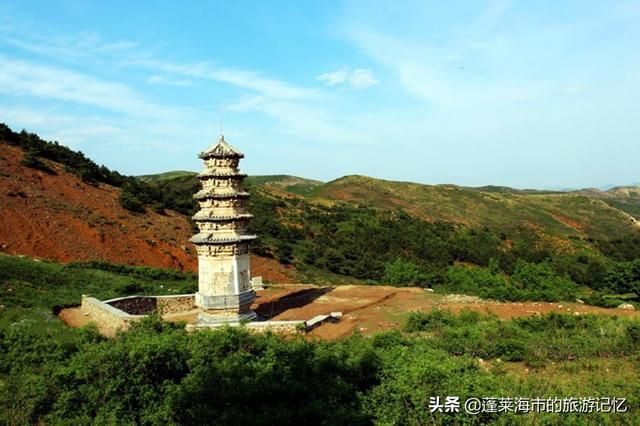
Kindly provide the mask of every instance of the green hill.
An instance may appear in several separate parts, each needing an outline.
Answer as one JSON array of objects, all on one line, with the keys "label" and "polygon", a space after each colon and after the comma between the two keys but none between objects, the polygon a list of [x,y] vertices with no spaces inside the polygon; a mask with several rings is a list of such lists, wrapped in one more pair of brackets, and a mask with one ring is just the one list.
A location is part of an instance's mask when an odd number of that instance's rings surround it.
[{"label": "green hill", "polygon": [[473,227],[483,226],[498,227],[508,230],[525,226],[538,230],[546,235],[564,240],[571,238],[585,239],[592,238],[620,238],[640,231],[640,226],[628,213],[640,211],[640,198],[621,197],[612,192],[584,195],[580,192],[554,192],[513,190],[509,188],[497,187],[470,188],[453,185],[428,185],[406,182],[389,181],[360,176],[347,176],[317,187],[310,200],[317,202],[327,201],[343,202],[389,210],[399,209],[419,218],[431,221],[445,221]]},{"label": "green hill", "polygon": [[315,190],[323,184],[322,182],[290,175],[258,175],[256,176],[250,176],[245,180],[245,184],[249,187],[269,187],[273,190],[283,190],[297,195],[308,196],[314,193]]},{"label": "green hill", "polygon": [[160,181],[169,180],[182,177],[195,177],[198,172],[177,170],[178,171],[172,171],[156,174],[143,175],[137,176],[140,179],[147,182]]},{"label": "green hill", "polygon": [[[447,283],[447,267],[458,262],[488,267],[494,262],[494,270],[510,275],[523,266],[518,261],[533,264],[550,263],[554,274],[568,277],[577,284],[614,293],[636,292],[632,278],[624,278],[634,266],[614,262],[630,262],[640,256],[640,226],[633,215],[640,212],[640,201],[634,188],[615,188],[607,191],[589,190],[567,192],[524,190],[493,186],[474,188],[452,185],[430,185],[382,180],[363,176],[346,176],[327,183],[287,175],[249,176],[245,183],[252,195],[249,209],[255,216],[250,229],[261,237],[254,249],[258,254],[275,258],[284,264],[294,264],[304,279],[314,282],[334,281],[337,276],[377,282],[414,283]],[[198,188],[198,180],[192,175],[178,175],[174,177],[149,181],[154,193],[162,194],[162,205],[190,215],[196,208],[191,196]],[[503,298],[558,298],[554,291],[544,290],[545,296],[533,296],[516,292],[508,296],[498,292],[482,294]],[[394,270],[414,272],[406,274],[394,275]],[[566,295],[574,291],[567,287]]]},{"label": "green hill", "polygon": [[[574,293],[572,283],[598,292],[622,294],[640,292],[640,272],[636,259],[640,258],[640,230],[636,217],[640,212],[640,190],[636,187],[617,187],[606,191],[591,189],[569,192],[522,190],[496,186],[471,188],[454,185],[430,185],[382,180],[363,176],[346,176],[327,183],[286,175],[250,176],[245,184],[252,195],[248,209],[256,216],[249,226],[261,238],[253,252],[294,266],[304,280],[316,282],[334,282],[344,279],[396,284],[445,285],[453,290],[462,289],[497,298],[526,299],[537,298],[558,299]],[[15,133],[5,126],[0,128],[3,137],[9,144],[18,146],[27,153],[21,167],[41,169],[51,161],[63,163],[64,167],[94,185],[109,184],[120,187],[118,200],[125,209],[141,214],[154,209],[157,221],[170,221],[171,210],[190,216],[197,208],[192,196],[200,186],[194,172],[175,171],[138,178],[122,176],[61,145],[40,140],[37,136],[26,132]],[[462,264],[486,269],[487,286],[497,285],[490,291],[478,284],[470,287],[449,270]],[[504,291],[511,283],[496,275],[511,276],[523,271],[540,275],[535,294],[524,287],[509,293]],[[553,288],[563,286],[564,296]]]}]

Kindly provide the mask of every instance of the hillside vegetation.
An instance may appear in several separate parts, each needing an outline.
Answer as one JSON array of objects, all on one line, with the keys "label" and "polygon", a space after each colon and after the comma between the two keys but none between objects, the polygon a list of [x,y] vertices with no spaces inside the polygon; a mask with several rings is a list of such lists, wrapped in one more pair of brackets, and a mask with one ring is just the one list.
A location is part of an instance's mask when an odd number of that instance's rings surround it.
[{"label": "hillside vegetation", "polygon": [[[181,324],[164,323],[151,316],[132,330],[107,340],[92,328],[74,329],[65,327],[55,315],[60,306],[75,302],[81,291],[102,298],[127,294],[167,294],[193,291],[196,284],[194,275],[150,268],[125,267],[104,263],[61,264],[0,255],[0,293],[3,303],[0,313],[0,419],[7,424],[164,424],[297,424],[302,422],[316,424],[577,424],[632,425],[639,421],[640,321],[637,316],[626,318],[590,315],[578,316],[558,314],[509,320],[464,311],[457,315],[441,311],[410,314],[403,332],[388,332],[367,338],[357,335],[335,342],[307,341],[300,337],[283,338],[272,334],[252,334],[241,328],[187,333]],[[509,412],[476,414],[429,412],[430,397],[457,396],[463,404],[468,397],[546,398],[625,397],[627,413],[519,414]]]},{"label": "hillside vegetation", "polygon": [[[102,298],[132,294],[173,294],[194,292],[197,280],[193,273],[94,261],[100,259],[191,269],[196,262],[187,242],[197,180],[189,173],[170,174],[158,179],[125,177],[96,165],[81,154],[26,133],[6,133],[11,140],[0,143],[0,246],[3,251],[64,259],[65,264],[0,254],[0,423],[13,424],[338,424],[564,424],[636,425],[640,420],[640,319],[633,312],[627,317],[553,314],[508,320],[466,311],[457,314],[441,311],[405,313],[400,330],[365,337],[358,334],[335,342],[309,341],[301,337],[251,334],[241,327],[187,334],[182,324],[167,324],[152,315],[130,331],[107,340],[93,328],[68,329],[56,316],[61,307],[78,302],[82,293]],[[333,282],[430,286],[441,292],[467,293],[503,300],[574,300],[606,306],[637,302],[640,291],[640,238],[632,216],[637,204],[634,188],[566,193],[515,190],[496,187],[475,188],[390,182],[352,175],[326,184],[288,176],[250,177],[252,228],[262,239],[254,248],[253,271],[271,262],[265,270],[294,271],[300,280],[322,283]],[[529,413],[497,412],[475,415],[430,411],[431,398],[450,396],[465,398],[626,398],[625,413]]]},{"label": "hillside vegetation", "polygon": [[[449,185],[428,185],[385,181],[359,176],[349,176],[325,184],[287,176],[259,176],[246,179],[252,196],[250,209],[255,216],[250,229],[262,238],[253,251],[298,269],[301,280],[323,283],[345,275],[361,282],[429,286],[444,291],[469,293],[501,300],[572,300],[577,297],[609,308],[635,299],[640,292],[640,234],[636,219],[613,205],[618,202],[634,205],[639,202],[633,190],[616,188],[609,191],[558,192],[514,189],[499,187],[468,188]],[[194,177],[182,176],[161,181],[165,192],[174,194],[187,205],[188,194],[198,186]]]},{"label": "hillside vegetation", "polygon": [[[23,255],[66,262],[102,260],[131,265],[143,265],[193,271],[197,269],[195,250],[188,240],[193,233],[190,217],[173,209],[158,206],[164,196],[178,210],[190,211],[193,207],[192,193],[196,190],[179,188],[174,179],[167,188],[148,185],[136,178],[122,176],[94,163],[83,155],[56,143],[47,142],[28,132],[16,133],[0,125],[2,132],[0,142],[0,252]],[[294,271],[281,265],[274,259],[252,257],[252,271],[269,281],[288,282],[294,281]],[[185,205],[183,210],[176,202],[182,195]],[[108,176],[121,178],[121,182],[109,182]],[[130,204],[132,200],[136,208],[132,212]],[[99,176],[93,180],[87,176]],[[147,200],[149,204],[145,205],[141,200]]]},{"label": "hillside vegetation", "polygon": [[[348,281],[428,286],[441,290],[465,292],[503,300],[563,300],[581,297],[592,303],[607,306],[636,300],[640,285],[640,228],[632,214],[640,205],[639,190],[632,188],[615,188],[609,191],[587,190],[572,192],[521,190],[491,186],[479,188],[386,181],[360,176],[349,176],[326,183],[285,175],[248,177],[246,184],[252,195],[250,209],[255,216],[250,229],[262,238],[253,251],[264,258],[272,258],[303,281],[324,283]],[[111,207],[110,211],[123,208],[132,218],[144,218],[150,228],[161,222],[168,224],[187,219],[197,209],[192,197],[200,185],[193,172],[172,172],[138,178],[121,176],[56,143],[46,142],[27,132],[13,133],[5,125],[2,136],[25,152],[21,166],[40,170],[39,199],[47,204],[56,197],[53,182],[62,178],[61,167],[85,180],[86,191],[115,191],[120,207]],[[153,253],[160,243],[179,248],[188,256],[192,256],[187,240],[192,230],[179,224],[180,236],[144,238]],[[122,214],[114,221],[106,211],[101,213],[102,222],[94,220],[99,243],[121,226]],[[22,197],[9,194],[2,195],[14,203]],[[81,259],[101,258],[98,253]],[[50,171],[43,171],[40,163]]]}]

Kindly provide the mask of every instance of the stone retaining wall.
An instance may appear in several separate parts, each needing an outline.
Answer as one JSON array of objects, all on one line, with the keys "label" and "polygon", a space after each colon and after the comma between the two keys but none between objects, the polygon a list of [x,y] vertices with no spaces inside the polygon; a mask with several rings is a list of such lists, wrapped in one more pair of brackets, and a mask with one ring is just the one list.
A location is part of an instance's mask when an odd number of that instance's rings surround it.
[{"label": "stone retaining wall", "polygon": [[139,320],[145,315],[132,315],[118,309],[95,298],[82,295],[81,309],[83,313],[89,316],[91,321],[96,323],[99,328],[107,330],[113,333],[119,330],[125,330],[129,328],[132,322]]},{"label": "stone retaining wall", "polygon": [[301,320],[284,320],[282,321],[259,321],[242,323],[238,322],[234,323],[223,323],[201,324],[188,324],[186,327],[187,331],[194,331],[229,326],[245,326],[249,331],[262,332],[272,331],[278,333],[284,333],[291,334],[305,332],[305,321]]},{"label": "stone retaining wall", "polygon": [[[101,301],[95,298],[83,295],[81,307],[82,312],[86,315],[102,329],[106,329],[114,333],[119,330],[128,330],[133,322],[138,321],[154,311],[160,311],[162,315],[192,311],[195,307],[195,297],[192,293],[186,295],[164,296],[131,296]],[[292,320],[290,321],[259,321],[243,323],[195,324],[187,324],[187,330],[192,331],[223,326],[233,326],[244,325],[249,330],[258,332],[271,331],[281,333],[297,333],[305,331],[307,322],[300,320]]]},{"label": "stone retaining wall", "polygon": [[128,296],[104,301],[102,302],[132,315],[148,315],[158,311],[161,314],[169,314],[179,312],[188,311],[195,308],[195,298],[193,294],[185,294],[181,295],[149,296]]},{"label": "stone retaining wall", "polygon": [[161,314],[167,314],[192,310],[194,307],[194,294],[186,294],[188,295],[150,296],[130,296],[102,301],[95,298],[84,295],[82,297],[81,309],[83,313],[90,317],[91,321],[96,323],[100,328],[108,330],[114,333],[118,330],[125,330],[129,328],[133,322],[137,321],[154,312],[159,310]]},{"label": "stone retaining wall", "polygon": [[157,303],[155,297],[135,296],[130,296],[104,301],[103,303],[107,304],[126,313],[133,315],[148,315],[153,313],[156,311]]}]

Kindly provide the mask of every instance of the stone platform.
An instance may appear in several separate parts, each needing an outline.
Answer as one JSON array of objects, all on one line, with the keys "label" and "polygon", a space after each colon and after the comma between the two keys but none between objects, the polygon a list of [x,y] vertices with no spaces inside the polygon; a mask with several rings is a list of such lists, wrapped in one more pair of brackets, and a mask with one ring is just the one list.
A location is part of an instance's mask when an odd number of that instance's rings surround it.
[{"label": "stone platform", "polygon": [[258,331],[271,331],[287,333],[298,333],[308,331],[327,321],[334,322],[341,318],[341,313],[333,313],[325,315],[317,316],[309,320],[296,319],[282,320],[261,320],[253,311],[249,311],[252,315],[226,317],[218,315],[208,318],[195,304],[197,295],[191,294],[163,296],[129,296],[106,300],[102,301],[86,295],[82,295],[81,311],[88,321],[93,322],[108,335],[113,335],[119,330],[128,330],[133,323],[153,313],[159,313],[164,320],[176,322],[183,321],[187,323],[186,329],[192,331],[216,328],[224,326],[244,326],[251,330]]}]

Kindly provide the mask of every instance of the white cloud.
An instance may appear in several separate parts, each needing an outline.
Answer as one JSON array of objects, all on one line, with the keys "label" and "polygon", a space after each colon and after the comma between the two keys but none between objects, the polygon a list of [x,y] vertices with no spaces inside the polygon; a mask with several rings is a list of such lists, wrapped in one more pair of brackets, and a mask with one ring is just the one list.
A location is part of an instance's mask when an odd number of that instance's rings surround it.
[{"label": "white cloud", "polygon": [[349,81],[352,86],[357,89],[363,89],[374,85],[378,83],[378,80],[374,76],[372,72],[368,69],[355,69],[351,74]]},{"label": "white cloud", "polygon": [[378,83],[378,80],[374,77],[373,73],[370,69],[358,68],[352,70],[348,67],[344,67],[336,71],[319,75],[317,79],[326,83],[327,85],[332,86],[344,84],[348,84],[355,89],[365,89]]},{"label": "white cloud", "polygon": [[208,63],[201,63],[181,65],[149,58],[150,59],[130,60],[126,61],[127,65],[141,66],[158,71],[179,76],[209,80],[230,84],[237,87],[254,91],[262,95],[276,99],[310,99],[320,97],[320,92],[314,89],[296,86],[276,79],[265,77],[259,73],[245,70],[215,67]]},{"label": "white cloud", "polygon": [[342,69],[329,73],[322,74],[317,77],[318,80],[323,81],[328,85],[333,86],[333,85],[342,84],[348,81],[349,75],[348,69],[342,67]]},{"label": "white cloud", "polygon": [[85,65],[89,62],[102,63],[119,59],[134,55],[138,57],[144,57],[149,55],[149,51],[143,51],[136,43],[128,41],[104,42],[96,33],[90,32],[69,35],[65,34],[43,33],[39,30],[25,33],[23,29],[7,28],[0,28],[0,41],[28,52],[35,54]]},{"label": "white cloud", "polygon": [[54,99],[94,106],[135,117],[153,117],[171,119],[187,115],[188,111],[178,108],[170,107],[147,101],[142,95],[125,85],[120,83],[103,80],[70,70],[38,64],[26,61],[8,59],[0,56],[0,93],[4,93],[17,96],[30,95],[45,99]]},{"label": "white cloud", "polygon": [[576,93],[581,92],[584,90],[584,86],[580,85],[574,85],[566,87],[564,91],[568,93]]},{"label": "white cloud", "polygon": [[151,84],[155,84],[175,86],[190,86],[192,83],[192,81],[188,79],[178,79],[165,76],[161,75],[157,75],[153,74],[147,79],[147,83]]}]

